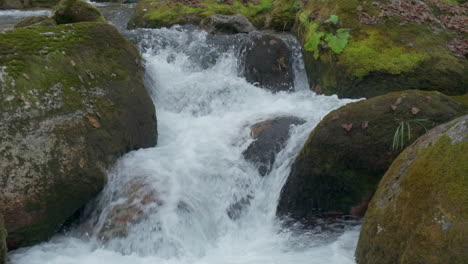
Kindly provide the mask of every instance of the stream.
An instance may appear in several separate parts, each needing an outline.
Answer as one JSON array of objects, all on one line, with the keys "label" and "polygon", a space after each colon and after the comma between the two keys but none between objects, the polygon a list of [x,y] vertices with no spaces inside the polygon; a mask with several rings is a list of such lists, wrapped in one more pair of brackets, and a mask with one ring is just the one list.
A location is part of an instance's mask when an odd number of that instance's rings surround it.
[{"label": "stream", "polygon": [[[194,26],[175,26],[171,28],[127,30],[123,28],[131,13],[132,5],[119,6],[103,5],[101,9],[122,32],[139,47],[144,60],[146,86],[155,103],[158,120],[158,143],[157,147],[130,152],[123,156],[109,171],[109,181],[102,193],[86,210],[84,219],[48,241],[35,246],[10,252],[10,263],[17,264],[214,264],[352,264],[360,227],[359,222],[346,222],[306,229],[300,225],[276,218],[276,209],[281,189],[287,178],[291,164],[312,130],[327,113],[351,101],[333,96],[316,95],[308,87],[299,44],[291,35],[281,35],[294,54],[295,92],[279,92],[274,94],[249,83],[242,76],[242,67],[245,57],[243,50],[251,35],[210,35]],[[284,116],[293,116],[305,119],[306,123],[291,128],[291,136],[283,150],[277,156],[271,172],[263,178],[254,166],[245,160],[242,153],[252,142],[250,126],[261,121]],[[246,197],[250,197],[237,218],[230,217],[227,211]],[[128,211],[130,221],[122,227],[111,221],[121,216],[122,208]],[[0,11],[0,21],[5,21],[6,13],[11,11]]]}]

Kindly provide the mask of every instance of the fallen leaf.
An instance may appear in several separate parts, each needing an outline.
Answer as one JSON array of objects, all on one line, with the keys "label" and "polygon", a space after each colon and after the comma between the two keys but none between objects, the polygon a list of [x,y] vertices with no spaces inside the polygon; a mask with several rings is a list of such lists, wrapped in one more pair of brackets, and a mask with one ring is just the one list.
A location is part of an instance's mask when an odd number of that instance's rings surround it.
[{"label": "fallen leaf", "polygon": [[348,131],[350,131],[352,129],[353,125],[352,123],[346,124],[347,123],[343,123],[342,126],[342,128]]},{"label": "fallen leaf", "polygon": [[84,84],[84,81],[82,76],[80,75],[78,75],[78,77],[80,81],[80,82]]},{"label": "fallen leaf", "polygon": [[76,66],[76,64],[74,60],[70,60],[70,64],[74,67]]},{"label": "fallen leaf", "polygon": [[22,74],[23,76],[26,80],[30,80],[30,77],[25,73]]},{"label": "fallen leaf", "polygon": [[394,104],[394,105],[398,105],[402,102],[402,98],[400,97],[398,98],[397,99]]},{"label": "fallen leaf", "polygon": [[412,114],[415,115],[420,112],[420,109],[416,107],[413,106],[411,109]]},{"label": "fallen leaf", "polygon": [[361,128],[364,129],[368,128],[369,121],[362,121],[361,124]]},{"label": "fallen leaf", "polygon": [[336,120],[339,119],[339,115],[338,114],[334,114],[332,117],[332,120]]},{"label": "fallen leaf", "polygon": [[394,112],[397,108],[397,106],[392,104],[391,107],[391,108]]},{"label": "fallen leaf", "polygon": [[101,126],[101,125],[98,120],[93,117],[90,115],[86,115],[86,117],[91,125],[95,128],[100,128]]}]

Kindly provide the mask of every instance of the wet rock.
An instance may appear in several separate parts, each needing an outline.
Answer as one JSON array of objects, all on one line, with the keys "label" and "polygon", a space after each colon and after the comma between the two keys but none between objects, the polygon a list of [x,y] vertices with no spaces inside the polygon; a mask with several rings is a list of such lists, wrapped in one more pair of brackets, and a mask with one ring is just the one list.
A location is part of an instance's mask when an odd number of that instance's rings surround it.
[{"label": "wet rock", "polygon": [[296,117],[288,116],[286,117],[280,117],[260,122],[251,126],[251,135],[255,140],[243,153],[245,159],[255,164],[260,174],[264,176],[270,172],[274,163],[276,156],[283,148],[286,142],[289,138],[291,125],[302,125],[305,121]]},{"label": "wet rock", "polygon": [[164,203],[157,196],[156,192],[152,186],[144,182],[145,181],[136,177],[124,186],[122,186],[123,193],[119,195],[117,204],[112,207],[105,217],[103,225],[98,232],[98,236],[103,242],[107,242],[112,239],[122,237],[126,237],[128,234],[130,226],[141,222],[149,212],[153,213]]},{"label": "wet rock", "polygon": [[244,16],[239,14],[230,16],[226,15],[215,14],[208,17],[204,19],[201,23],[202,28],[206,30],[207,32],[212,33],[226,33],[230,34],[243,33],[248,33],[256,30],[250,21]]},{"label": "wet rock", "polygon": [[247,196],[242,198],[238,201],[230,205],[228,209],[227,208],[227,213],[230,219],[235,220],[239,219],[245,212],[246,209],[250,206],[251,202],[250,202],[253,198],[253,196],[251,195],[247,195]]},{"label": "wet rock", "polygon": [[285,41],[277,36],[269,34],[257,34],[252,37],[250,41],[246,46],[245,77],[247,81],[256,85],[274,92],[283,91],[294,91],[294,74],[292,64],[292,53]]},{"label": "wet rock", "polygon": [[83,0],[61,0],[56,7],[53,16],[54,20],[59,24],[75,23],[80,22],[106,22],[104,17],[97,7]]},{"label": "wet rock", "polygon": [[48,16],[36,16],[32,17],[29,17],[24,19],[20,21],[13,27],[18,28],[19,28],[31,26],[53,26],[57,25],[57,24],[54,19],[53,19]]},{"label": "wet rock", "polygon": [[[366,209],[367,204],[375,191],[380,180],[392,162],[401,151],[403,147],[410,144],[429,129],[465,113],[466,107],[449,97],[437,92],[426,92],[413,90],[393,93],[353,103],[344,106],[328,114],[311,133],[308,140],[292,165],[290,174],[282,191],[278,208],[278,215],[289,215],[293,218],[298,219],[320,216],[332,212],[344,215],[362,216]],[[412,111],[413,106],[421,110],[415,115]]]},{"label": "wet rock", "polygon": [[100,192],[106,181],[107,170],[120,156],[129,151],[155,145],[157,138],[155,108],[143,84],[143,73],[138,49],[121,35],[113,26],[103,23],[78,23],[49,27],[29,27],[6,31],[0,35],[0,49],[3,53],[0,59],[0,140],[0,204],[8,233],[7,243],[10,249],[31,245],[49,238],[58,230],[64,222]]},{"label": "wet rock", "polygon": [[7,232],[4,226],[3,216],[2,215],[0,211],[0,264],[6,264],[7,262],[7,249],[6,242]]},{"label": "wet rock", "polygon": [[382,179],[366,214],[356,252],[356,259],[358,264],[369,264],[380,263],[384,264],[405,263],[465,263],[468,258],[468,191],[468,129],[468,116],[466,115],[447,123],[433,128],[404,150],[392,164]]}]

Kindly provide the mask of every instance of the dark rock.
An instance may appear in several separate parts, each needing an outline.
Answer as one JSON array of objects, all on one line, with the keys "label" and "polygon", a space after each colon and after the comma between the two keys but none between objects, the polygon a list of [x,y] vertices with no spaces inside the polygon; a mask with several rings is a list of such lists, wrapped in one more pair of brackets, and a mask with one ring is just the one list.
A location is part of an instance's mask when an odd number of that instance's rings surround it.
[{"label": "dark rock", "polygon": [[0,211],[0,264],[6,264],[7,262],[7,249],[6,242],[7,232],[4,226],[4,223],[2,214]]},{"label": "dark rock", "polygon": [[98,194],[106,182],[106,170],[123,154],[129,151],[155,145],[157,138],[155,108],[143,84],[143,72],[138,49],[121,35],[113,26],[103,23],[78,23],[49,27],[29,27],[3,32],[0,36],[0,49],[3,53],[0,59],[0,90],[0,139],[0,204],[8,233],[7,243],[10,249],[30,245],[50,238],[68,218]]},{"label": "dark rock", "polygon": [[34,17],[29,17],[21,20],[17,23],[16,23],[14,27],[17,28],[19,28],[31,26],[53,26],[57,25],[57,24],[54,19],[53,19],[48,16],[32,16]]},{"label": "dark rock", "polygon": [[245,76],[248,82],[252,83],[261,87],[275,92],[282,91],[290,91],[294,90],[293,84],[294,82],[294,74],[292,64],[292,53],[285,41],[284,41],[279,37],[269,34],[257,34],[252,37],[246,48]]},{"label": "dark rock", "polygon": [[404,150],[392,164],[382,179],[366,214],[356,252],[356,259],[358,264],[364,264],[425,263],[429,264],[444,263],[466,263],[468,256],[468,181],[468,114],[447,123],[433,128]]},{"label": "dark rock", "polygon": [[226,33],[230,34],[243,33],[248,33],[256,30],[250,21],[244,16],[239,14],[230,16],[226,15],[215,14],[208,17],[204,19],[201,23],[202,28],[206,30],[209,33]]},{"label": "dark rock", "polygon": [[59,24],[75,23],[80,22],[106,22],[104,17],[97,7],[85,1],[81,0],[61,0],[56,7],[53,16],[54,20]]},{"label": "dark rock", "polygon": [[[367,203],[374,193],[381,178],[392,162],[401,151],[401,147],[393,144],[396,132],[400,125],[404,124],[404,130],[398,140],[399,144],[403,138],[405,147],[423,134],[428,129],[466,113],[466,107],[449,97],[437,92],[425,92],[412,90],[392,93],[353,103],[344,106],[328,114],[311,133],[308,140],[294,162],[288,179],[282,191],[278,208],[278,215],[289,215],[294,218],[299,219],[320,216],[329,212],[337,212],[344,215],[353,214],[358,217],[364,213]],[[414,106],[421,110],[416,115],[412,111]],[[412,138],[407,138],[410,133]]]},{"label": "dark rock", "polygon": [[292,125],[302,125],[305,121],[299,118],[289,116],[287,117],[280,117],[273,119],[260,122],[251,126],[251,135],[255,140],[243,153],[245,159],[255,164],[258,169],[260,174],[264,176],[270,172],[274,163],[276,156],[283,148],[290,135],[289,133]]}]

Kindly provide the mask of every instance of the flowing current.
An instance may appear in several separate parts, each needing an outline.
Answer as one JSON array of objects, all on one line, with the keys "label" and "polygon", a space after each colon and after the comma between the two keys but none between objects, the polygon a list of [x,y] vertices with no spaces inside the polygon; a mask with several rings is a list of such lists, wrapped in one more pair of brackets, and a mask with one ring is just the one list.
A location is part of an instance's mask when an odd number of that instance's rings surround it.
[{"label": "flowing current", "polygon": [[[295,54],[295,92],[281,92],[274,94],[248,83],[242,76],[243,48],[249,40],[249,35],[228,36],[210,35],[196,28],[176,26],[170,29],[143,29],[126,32],[139,46],[144,58],[146,72],[145,81],[156,106],[158,121],[158,143],[157,147],[130,152],[122,157],[109,172],[109,181],[98,200],[88,207],[86,219],[69,231],[55,236],[51,241],[12,252],[9,257],[12,264],[250,264],[341,264],[354,263],[354,251],[360,226],[347,224],[309,229],[302,229],[291,223],[286,224],[276,217],[276,208],[282,186],[286,180],[292,163],[311,131],[328,112],[349,102],[333,96],[319,96],[309,90],[298,45],[292,37],[283,36]],[[290,139],[277,157],[271,173],[262,178],[256,168],[244,159],[242,153],[252,142],[249,127],[257,122],[283,116],[294,116],[307,120],[305,124],[292,127]],[[247,197],[250,202],[244,203],[238,218],[230,218],[227,211]]]}]

